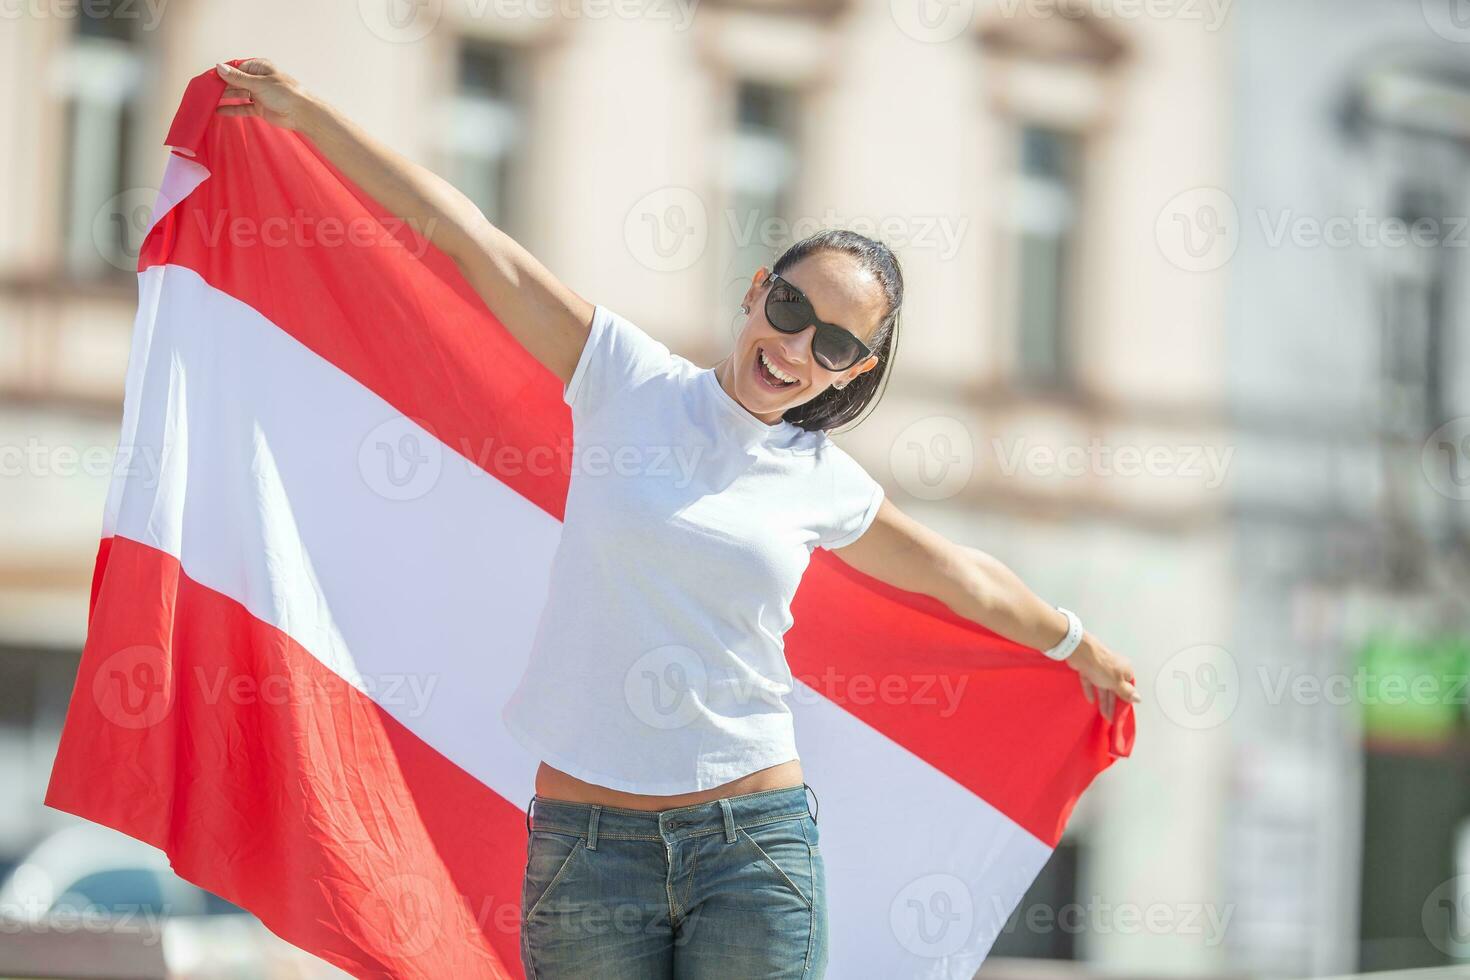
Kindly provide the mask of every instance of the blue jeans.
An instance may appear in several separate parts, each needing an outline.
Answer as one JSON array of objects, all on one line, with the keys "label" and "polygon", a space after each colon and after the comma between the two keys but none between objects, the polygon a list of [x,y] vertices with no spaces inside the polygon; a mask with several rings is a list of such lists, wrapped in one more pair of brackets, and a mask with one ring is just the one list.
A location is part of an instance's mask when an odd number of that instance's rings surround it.
[{"label": "blue jeans", "polygon": [[828,950],[826,883],[815,817],[808,811],[805,786],[751,793],[662,811],[646,811],[534,798],[529,816],[528,858],[522,893],[521,946],[523,967],[529,980],[566,978],[728,980],[748,978],[819,978],[825,973]]}]

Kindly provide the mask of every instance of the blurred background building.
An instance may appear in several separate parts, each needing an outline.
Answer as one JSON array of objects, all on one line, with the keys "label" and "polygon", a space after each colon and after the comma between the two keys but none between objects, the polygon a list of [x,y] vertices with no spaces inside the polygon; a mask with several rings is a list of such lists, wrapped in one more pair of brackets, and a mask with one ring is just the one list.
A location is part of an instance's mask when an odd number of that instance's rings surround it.
[{"label": "blurred background building", "polygon": [[174,912],[242,920],[234,907],[168,882],[168,873],[40,804],[85,633],[89,580],[116,435],[136,291],[132,270],[164,160],[161,141],[187,79],[220,59],[264,54],[399,150],[444,174],[582,295],[616,308],[701,365],[724,356],[746,284],[788,244],[824,225],[847,226],[886,240],[900,254],[909,287],[894,375],[875,414],[839,437],[904,509],[949,536],[994,553],[1137,664],[1145,696],[1134,758],[1108,771],[1076,811],[1066,840],[999,942],[987,973],[1015,958],[1063,959],[1124,976],[1306,976],[1470,961],[1470,311],[1462,285],[1470,240],[1470,22],[1454,1],[1217,0],[361,0],[357,3],[24,0],[0,11],[0,365],[0,786],[0,913],[24,917],[41,905],[137,893],[140,876]]}]

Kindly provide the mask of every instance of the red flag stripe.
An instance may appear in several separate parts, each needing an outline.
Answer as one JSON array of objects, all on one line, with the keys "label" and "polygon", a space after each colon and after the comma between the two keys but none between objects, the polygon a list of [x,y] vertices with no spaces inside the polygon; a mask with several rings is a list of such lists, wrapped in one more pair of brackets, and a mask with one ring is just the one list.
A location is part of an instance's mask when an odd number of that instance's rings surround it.
[{"label": "red flag stripe", "polygon": [[90,629],[45,804],[120,829],[167,852],[177,874],[253,911],[274,932],[359,977],[519,977],[519,900],[525,841],[524,813],[445,758],[283,633],[253,617],[238,603],[188,578],[174,556],[118,536],[101,543]]}]

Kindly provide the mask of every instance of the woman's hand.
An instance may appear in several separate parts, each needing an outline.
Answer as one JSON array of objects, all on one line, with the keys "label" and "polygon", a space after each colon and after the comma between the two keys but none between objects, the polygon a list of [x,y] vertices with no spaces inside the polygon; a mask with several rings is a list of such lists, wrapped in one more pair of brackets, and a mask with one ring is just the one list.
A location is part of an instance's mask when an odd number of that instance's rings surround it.
[{"label": "woman's hand", "polygon": [[1104,717],[1111,721],[1114,716],[1117,698],[1121,698],[1131,703],[1139,703],[1141,699],[1136,690],[1133,667],[1126,659],[1112,651],[1090,633],[1086,633],[1076,649],[1064,662],[1078,672],[1084,694],[1089,702],[1098,703]]},{"label": "woman's hand", "polygon": [[298,81],[277,69],[267,59],[247,59],[238,68],[223,63],[217,64],[216,71],[227,84],[222,99],[248,99],[248,104],[219,105],[216,110],[222,116],[255,116],[284,129],[300,130],[304,124],[306,111],[312,101]]}]

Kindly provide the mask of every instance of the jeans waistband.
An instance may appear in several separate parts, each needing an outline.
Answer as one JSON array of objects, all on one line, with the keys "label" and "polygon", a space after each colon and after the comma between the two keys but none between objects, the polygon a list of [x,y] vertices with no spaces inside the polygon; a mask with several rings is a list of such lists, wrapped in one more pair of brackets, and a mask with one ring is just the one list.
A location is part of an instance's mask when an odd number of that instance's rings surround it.
[{"label": "jeans waistband", "polygon": [[589,849],[595,850],[598,838],[666,840],[670,841],[707,834],[720,833],[733,843],[736,829],[774,821],[815,814],[807,807],[806,793],[810,787],[804,784],[799,787],[794,786],[722,798],[717,800],[657,811],[649,811],[556,800],[535,796],[527,814],[527,829],[563,833],[586,837]]}]

